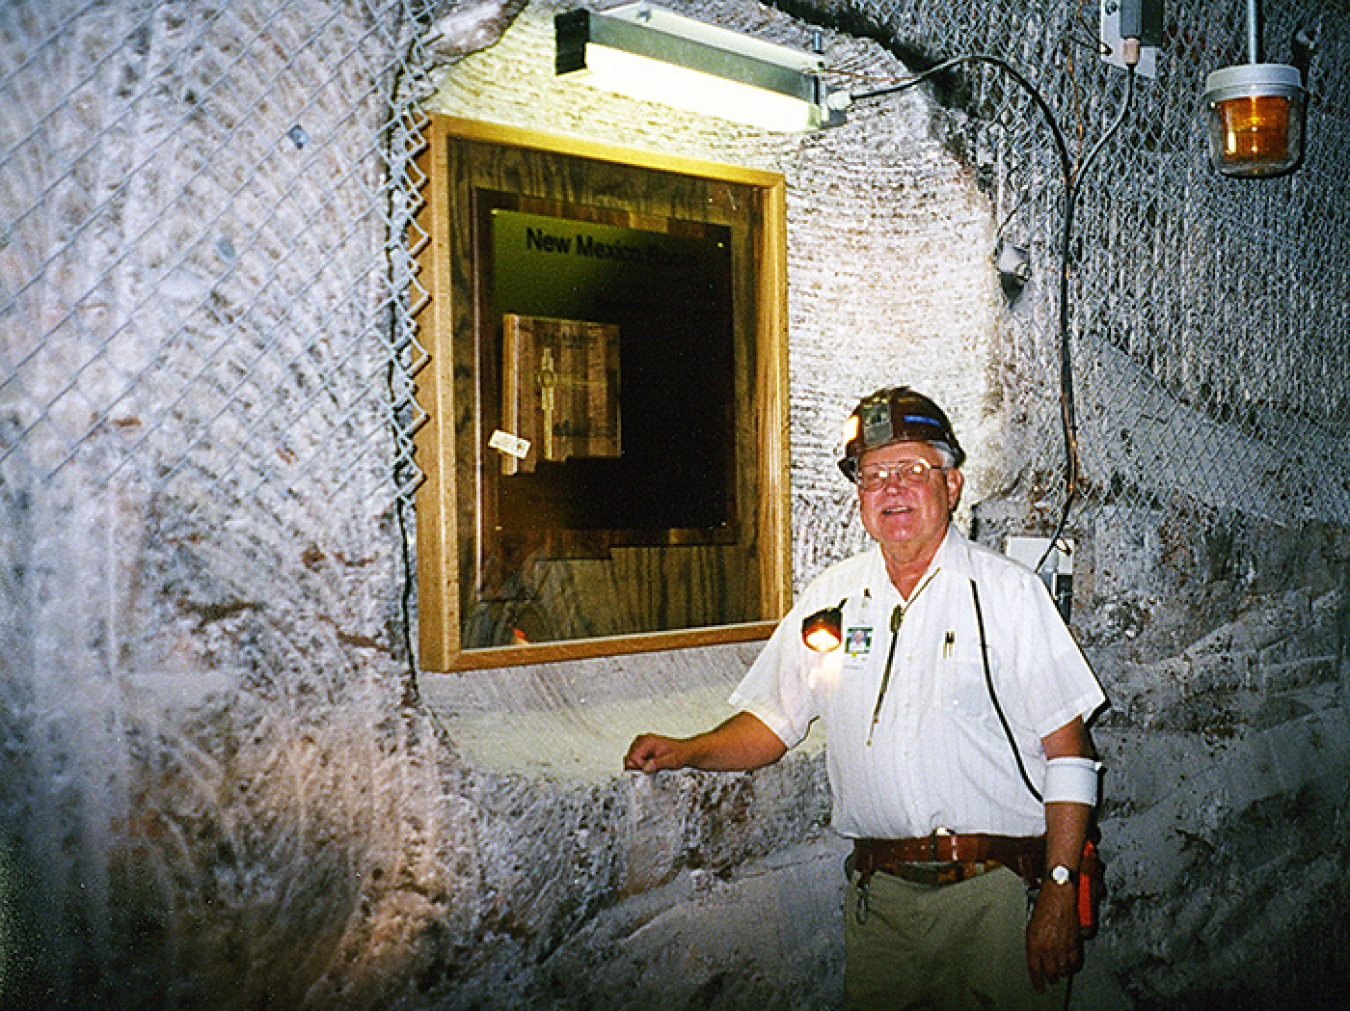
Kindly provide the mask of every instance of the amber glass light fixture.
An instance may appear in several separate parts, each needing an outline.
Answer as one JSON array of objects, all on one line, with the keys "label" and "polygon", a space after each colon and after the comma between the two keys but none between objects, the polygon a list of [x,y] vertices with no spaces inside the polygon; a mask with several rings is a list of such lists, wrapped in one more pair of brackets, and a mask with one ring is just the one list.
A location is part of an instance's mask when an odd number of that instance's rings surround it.
[{"label": "amber glass light fixture", "polygon": [[1221,174],[1242,178],[1257,178],[1284,175],[1298,167],[1303,155],[1303,127],[1306,95],[1298,68],[1277,64],[1249,64],[1219,70],[1209,75],[1205,99],[1211,163]]},{"label": "amber glass light fixture", "polygon": [[1206,119],[1211,163],[1218,172],[1235,178],[1259,178],[1280,176],[1295,170],[1302,161],[1306,96],[1302,74],[1297,66],[1263,62],[1261,40],[1261,14],[1258,0],[1247,0],[1247,64],[1223,68],[1208,75],[1203,104]]}]

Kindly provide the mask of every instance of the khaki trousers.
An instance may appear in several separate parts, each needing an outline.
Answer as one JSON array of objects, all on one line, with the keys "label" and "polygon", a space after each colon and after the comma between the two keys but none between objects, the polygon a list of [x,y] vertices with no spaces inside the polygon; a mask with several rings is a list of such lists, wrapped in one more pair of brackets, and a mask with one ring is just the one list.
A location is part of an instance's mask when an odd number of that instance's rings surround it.
[{"label": "khaki trousers", "polygon": [[869,878],[866,922],[858,923],[858,891],[854,874],[848,887],[845,914],[845,1008],[849,1011],[899,1011],[903,1009],[1029,1011],[1047,1011],[1066,1007],[1066,983],[1062,980],[1039,995],[1032,987],[1026,961],[1025,930],[1028,914],[1026,885],[1016,874],[1002,867],[956,884],[932,886],[912,883],[881,872]]}]

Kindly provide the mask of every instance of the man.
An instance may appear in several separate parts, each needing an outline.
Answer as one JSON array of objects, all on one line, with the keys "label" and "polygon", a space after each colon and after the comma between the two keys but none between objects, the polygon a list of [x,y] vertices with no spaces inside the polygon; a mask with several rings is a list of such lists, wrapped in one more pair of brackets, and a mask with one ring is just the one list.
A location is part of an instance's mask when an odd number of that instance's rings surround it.
[{"label": "man", "polygon": [[[965,539],[949,522],[962,492],[964,454],[944,413],[931,400],[903,386],[864,397],[848,420],[841,470],[857,484],[862,521],[875,546],[826,570],[806,589],[730,699],[739,712],[717,728],[686,739],[643,734],[630,745],[624,767],[649,772],[666,769],[745,770],[771,764],[803,739],[812,720],[824,722],[835,831],[854,840],[845,923],[845,997],[848,1008],[1035,1008],[1063,1006],[1068,978],[1082,966],[1082,945],[1077,909],[1077,876],[1097,790],[1097,764],[1085,722],[1106,700],[1042,583],[1028,569]],[[833,613],[839,636],[819,651],[805,644],[805,624]]]}]

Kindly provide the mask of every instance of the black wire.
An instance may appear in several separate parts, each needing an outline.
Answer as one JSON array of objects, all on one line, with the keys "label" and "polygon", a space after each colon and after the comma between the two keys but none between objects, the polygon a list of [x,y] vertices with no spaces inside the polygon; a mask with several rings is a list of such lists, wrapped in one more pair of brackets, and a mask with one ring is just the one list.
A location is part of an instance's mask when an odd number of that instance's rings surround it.
[{"label": "black wire", "polygon": [[871,744],[873,732],[879,719],[891,676],[893,660],[898,638],[898,630],[904,618],[904,606],[897,604],[892,611],[889,623],[891,638],[878,696],[868,734],[867,744]]},{"label": "black wire", "polygon": [[1066,176],[1065,200],[1062,226],[1058,309],[1061,422],[1066,454],[1065,471],[1065,492],[1059,518],[1044,553],[1033,570],[1039,572],[1062,538],[1071,507],[1077,496],[1081,469],[1072,368],[1072,354],[1069,321],[1069,286],[1073,228],[1078,196],[1085,173],[1108,141],[1120,128],[1131,106],[1134,92],[1135,68],[1128,65],[1125,96],[1116,119],[1103,134],[1077,169]]},{"label": "black wire", "polygon": [[984,54],[971,54],[951,58],[923,72],[896,84],[851,95],[852,102],[898,93],[916,86],[945,70],[963,63],[983,63],[1004,71],[1026,91],[1041,112],[1050,131],[1059,158],[1064,194],[1064,205],[1061,236],[1058,321],[1059,345],[1061,425],[1065,446],[1065,494],[1058,521],[1045,552],[1034,568],[1038,573],[1062,537],[1071,507],[1077,496],[1081,468],[1073,384],[1068,302],[1073,229],[1078,192],[1085,172],[1108,141],[1121,127],[1134,98],[1135,66],[1127,66],[1126,92],[1118,115],[1075,171],[1063,131],[1045,98],[1029,80],[1004,59]]},{"label": "black wire", "polygon": [[1043,114],[1052,134],[1059,157],[1062,177],[1066,186],[1070,185],[1072,174],[1071,160],[1063,133],[1052,111],[1039,91],[1013,66],[1001,58],[985,54],[967,54],[948,59],[912,77],[888,86],[850,95],[850,100],[855,102],[897,93],[917,86],[947,69],[965,63],[984,63],[1001,69],[1023,87]]}]

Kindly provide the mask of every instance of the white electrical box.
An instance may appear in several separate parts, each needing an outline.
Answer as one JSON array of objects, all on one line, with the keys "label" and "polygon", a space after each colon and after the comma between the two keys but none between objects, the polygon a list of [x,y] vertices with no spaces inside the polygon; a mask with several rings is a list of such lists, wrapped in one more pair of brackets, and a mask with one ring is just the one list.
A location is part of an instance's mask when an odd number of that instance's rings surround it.
[{"label": "white electrical box", "polygon": [[1048,588],[1065,622],[1069,620],[1072,600],[1073,580],[1073,555],[1076,544],[1071,538],[1061,538],[1052,545],[1050,538],[1027,536],[1010,536],[1005,540],[1004,553],[1035,571]]}]

